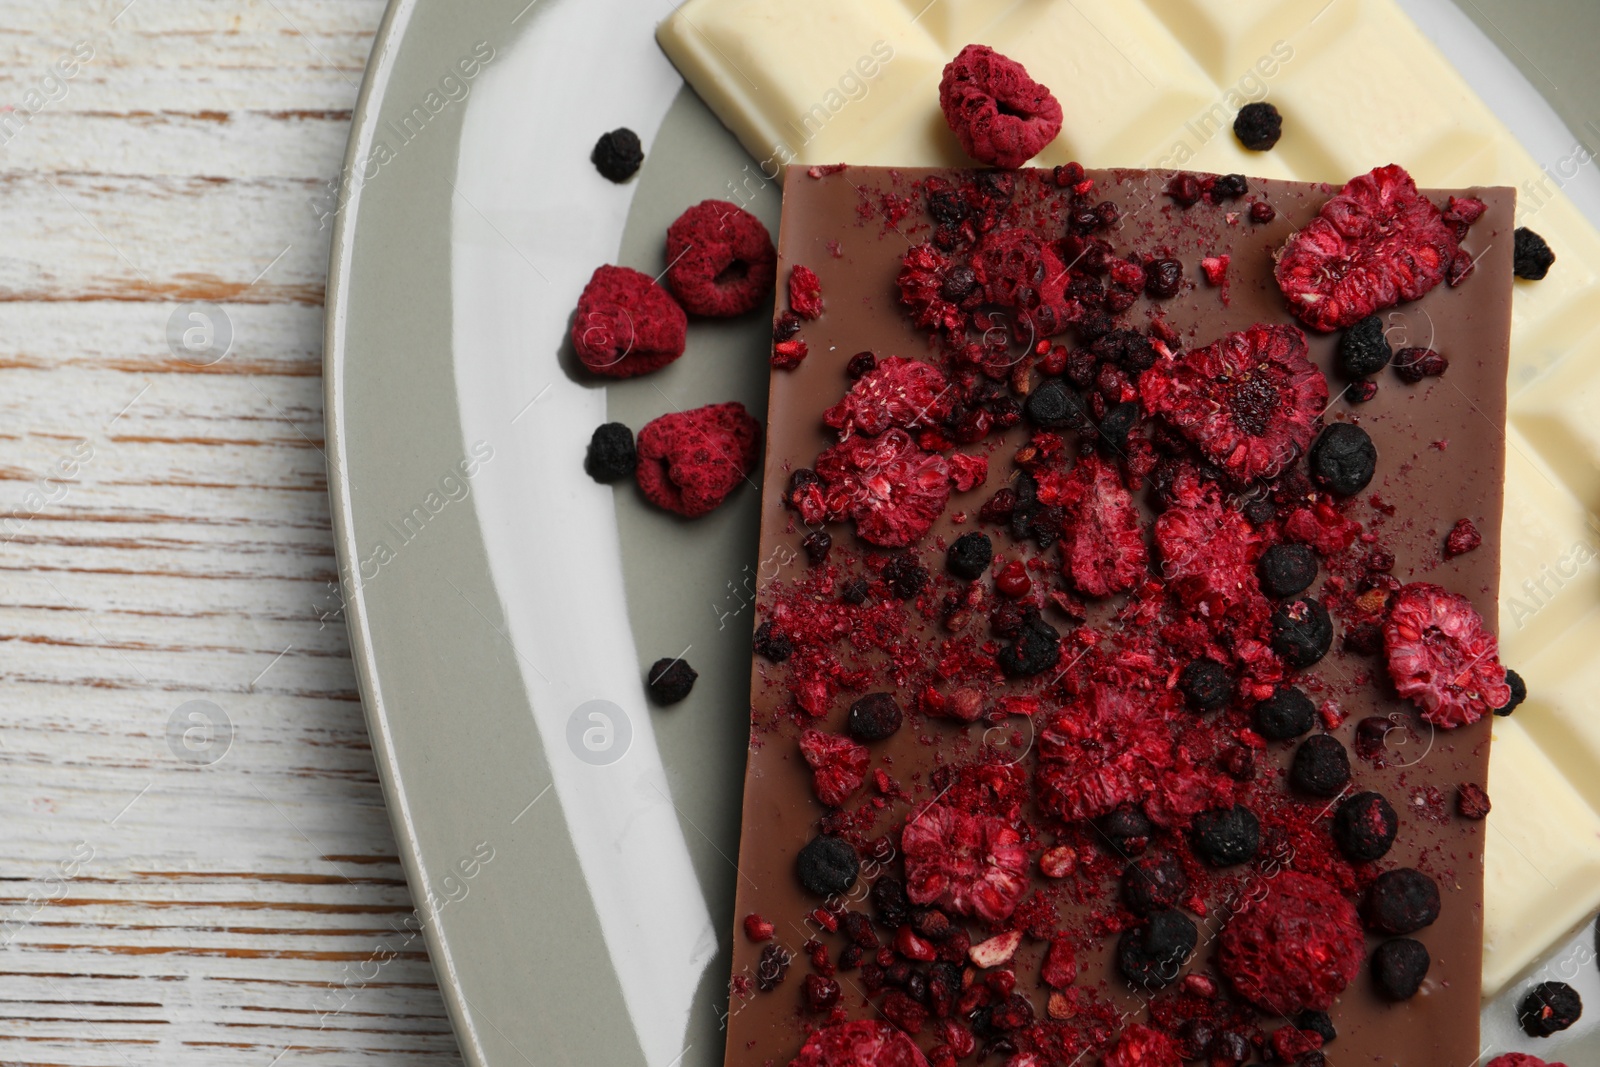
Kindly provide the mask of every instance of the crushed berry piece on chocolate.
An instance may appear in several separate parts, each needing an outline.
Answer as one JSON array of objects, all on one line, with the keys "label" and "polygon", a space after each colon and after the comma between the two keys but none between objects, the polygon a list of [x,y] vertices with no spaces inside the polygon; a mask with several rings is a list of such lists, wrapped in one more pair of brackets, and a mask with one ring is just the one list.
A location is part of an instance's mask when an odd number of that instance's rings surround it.
[{"label": "crushed berry piece on chocolate", "polygon": [[1376,654],[1383,650],[1383,635],[1381,625],[1371,621],[1360,621],[1349,627],[1345,632],[1342,647],[1346,651],[1362,655]]},{"label": "crushed berry piece on chocolate", "polygon": [[767,620],[758,625],[753,638],[753,648],[756,653],[774,663],[783,663],[793,654],[793,645],[789,637],[777,628],[773,620]]},{"label": "crushed berry piece on chocolate", "polygon": [[1549,1063],[1535,1056],[1521,1053],[1506,1053],[1490,1061],[1485,1067],[1567,1067],[1567,1065],[1559,1063]]},{"label": "crushed berry piece on chocolate", "polygon": [[1469,782],[1459,785],[1456,800],[1456,807],[1459,814],[1463,817],[1473,821],[1485,819],[1491,810],[1490,799],[1486,791],[1478,784]]},{"label": "crushed berry piece on chocolate", "polygon": [[801,734],[799,745],[803,758],[813,772],[813,791],[823,804],[835,808],[843,806],[865,781],[870,755],[864,746],[838,735],[815,729],[806,729]]},{"label": "crushed berry piece on chocolate", "polygon": [[1350,383],[1345,392],[1346,399],[1353,404],[1363,404],[1369,402],[1376,396],[1378,389],[1377,383],[1370,379],[1359,379]]},{"label": "crushed berry piece on chocolate", "polygon": [[1582,1012],[1581,997],[1575,989],[1566,983],[1557,981],[1540,982],[1529,991],[1518,1005],[1518,1021],[1524,1031],[1531,1037],[1547,1037],[1567,1029],[1577,1022]]},{"label": "crushed berry piece on chocolate", "polygon": [[1169,298],[1175,295],[1181,287],[1183,278],[1183,267],[1179,260],[1171,258],[1162,258],[1150,262],[1145,269],[1145,291],[1151,296],[1157,298]]},{"label": "crushed berry piece on chocolate", "polygon": [[905,924],[909,917],[910,904],[906,895],[904,883],[898,879],[888,876],[880,876],[873,884],[869,896],[879,923],[887,928],[896,929]]},{"label": "crushed berry piece on chocolate", "polygon": [[645,155],[638,135],[630,129],[623,127],[604,134],[599,138],[591,153],[591,161],[601,175],[614,183],[624,183],[639,170]]},{"label": "crushed berry piece on chocolate", "polygon": [[877,365],[876,354],[870,351],[861,351],[852,356],[846,366],[847,376],[852,380],[857,380],[863,377],[875,369]]},{"label": "crushed berry piece on chocolate", "polygon": [[1109,332],[1091,342],[1090,350],[1100,361],[1113,363],[1131,373],[1140,373],[1150,368],[1156,362],[1157,354],[1150,340],[1136,330],[1118,329]]},{"label": "crushed berry piece on chocolate", "polygon": [[1377,451],[1369,435],[1361,428],[1349,423],[1338,422],[1329,426],[1319,435],[1310,452],[1310,466],[1312,477],[1320,487],[1346,497],[1359,492],[1370,483],[1376,469]]},{"label": "crushed berry piece on chocolate", "polygon": [[1394,935],[1411,934],[1432,924],[1440,915],[1441,901],[1439,887],[1433,878],[1414,868],[1399,868],[1380,875],[1369,888],[1362,906],[1362,914],[1370,928],[1378,933]]},{"label": "crushed berry piece on chocolate", "polygon": [[1225,706],[1232,698],[1234,687],[1233,680],[1226,668],[1215,660],[1203,658],[1191,661],[1184,666],[1179,675],[1178,684],[1192,709],[1201,713],[1213,712]]},{"label": "crushed berry piece on chocolate", "polygon": [[774,322],[773,337],[774,342],[781,342],[788,341],[794,338],[803,325],[801,318],[792,311],[784,310]]},{"label": "crushed berry piece on chocolate", "polygon": [[1231,261],[1231,256],[1225,254],[1218,256],[1208,256],[1203,258],[1201,262],[1202,271],[1210,285],[1219,286],[1224,284],[1228,268]]},{"label": "crushed berry piece on chocolate", "polygon": [[806,319],[817,319],[822,313],[823,309],[821,285],[816,273],[805,266],[797,264],[791,268],[788,285],[790,308],[794,314]]},{"label": "crushed berry piece on chocolate", "polygon": [[1271,646],[1288,666],[1298,669],[1308,667],[1321,660],[1331,648],[1333,633],[1333,623],[1327,610],[1316,598],[1304,597],[1284,603],[1274,611],[1271,618]]},{"label": "crushed berry piece on chocolate", "polygon": [[613,482],[633,474],[637,463],[637,456],[633,434],[630,428],[620,422],[601,424],[592,434],[585,458],[585,469],[596,481],[604,483]]},{"label": "crushed berry piece on chocolate", "polygon": [[826,484],[826,515],[830,518],[853,518],[858,536],[872,544],[887,548],[905,547],[921,537],[943,511],[951,492],[949,463],[940,455],[923,451],[905,431],[895,428],[871,438],[856,434],[823,452],[816,461],[816,470]]},{"label": "crushed berry piece on chocolate", "polygon": [[1511,694],[1505,703],[1493,709],[1495,716],[1508,716],[1527,698],[1527,690],[1525,682],[1517,672],[1508,668],[1505,672],[1505,680]]},{"label": "crushed berry piece on chocolate", "polygon": [[757,988],[763,992],[769,992],[782,983],[792,960],[792,955],[780,944],[768,944],[762,951],[757,966]]},{"label": "crushed berry piece on chocolate", "polygon": [[1055,138],[1061,128],[1063,108],[1047,88],[1032,79],[1020,64],[984,45],[968,44],[944,69],[938,98],[947,123],[969,156],[984,164],[1013,170],[1021,167]]},{"label": "crushed berry piece on chocolate", "polygon": [[996,590],[1003,595],[1013,599],[1019,599],[1027,595],[1032,586],[1026,567],[1020,560],[1013,560],[1006,563],[996,575],[994,581]]},{"label": "crushed berry piece on chocolate", "polygon": [[662,658],[655,662],[647,673],[647,688],[650,696],[655,703],[664,706],[676,703],[687,697],[692,689],[698,674],[686,661],[680,658]]},{"label": "crushed berry piece on chocolate", "polygon": [[1217,1031],[1210,1021],[1203,1018],[1189,1018],[1179,1024],[1174,1033],[1178,1054],[1182,1060],[1203,1060],[1216,1037]]},{"label": "crushed berry piece on chocolate", "polygon": [[1391,1001],[1405,1001],[1414,996],[1421,987],[1431,964],[1431,958],[1426,948],[1421,942],[1408,938],[1398,938],[1383,943],[1372,954],[1372,972],[1374,982],[1380,994]]},{"label": "crushed berry piece on chocolate", "polygon": [[1476,722],[1484,714],[1506,705],[1512,695],[1504,667],[1498,662],[1498,643],[1468,599],[1428,583],[1411,583],[1401,588],[1392,598],[1384,629],[1389,672],[1401,696],[1408,697],[1422,709],[1422,717],[1432,725],[1451,728]]},{"label": "crushed berry piece on chocolate", "polygon": [[730,317],[752,310],[772,293],[776,278],[776,251],[766,227],[755,216],[733,203],[708,199],[686,210],[667,230],[667,283],[687,311],[703,316]]},{"label": "crushed berry piece on chocolate", "polygon": [[1269,498],[1259,497],[1249,501],[1242,510],[1242,514],[1250,524],[1259,528],[1275,520],[1278,510]]},{"label": "crushed berry piece on chocolate", "polygon": [[859,858],[854,848],[842,838],[828,835],[819,835],[801,849],[797,857],[797,875],[802,886],[813,895],[825,897],[846,892],[854,885],[859,871]]},{"label": "crushed berry piece on chocolate", "polygon": [[1252,202],[1249,212],[1249,216],[1252,221],[1259,224],[1263,224],[1273,221],[1277,215],[1276,209],[1270,203],[1263,201]]},{"label": "crushed berry piece on chocolate", "polygon": [[829,555],[832,545],[832,538],[826,531],[816,530],[808,534],[802,539],[801,546],[811,565],[815,566],[825,562]]},{"label": "crushed berry piece on chocolate", "polygon": [[641,492],[652,504],[691,519],[712,511],[747,478],[758,458],[760,426],[738,402],[729,402],[660,416],[638,432],[635,476]]},{"label": "crushed berry piece on chocolate", "polygon": [[1405,300],[1417,300],[1441,283],[1459,247],[1458,238],[1437,207],[1418,191],[1411,177],[1402,167],[1389,165],[1353,179],[1321,208],[1318,216],[1291,237],[1277,256],[1275,278],[1294,315],[1313,329],[1323,332],[1350,326],[1369,315]]},{"label": "crushed berry piece on chocolate", "polygon": [[1169,909],[1177,907],[1189,893],[1189,881],[1181,865],[1172,855],[1163,854],[1137,859],[1125,868],[1121,882],[1122,898],[1129,910],[1139,915],[1145,915],[1159,909]]},{"label": "crushed berry piece on chocolate", "polygon": [[1342,791],[1350,782],[1351,772],[1348,754],[1344,746],[1333,735],[1319,734],[1309,738],[1296,749],[1291,766],[1290,781],[1297,790],[1318,797],[1333,797]]},{"label": "crushed berry piece on chocolate", "polygon": [[1137,508],[1114,463],[1092,456],[1083,456],[1066,478],[1041,474],[1039,498],[1059,508],[1062,516],[1058,535],[1064,571],[1077,591],[1093,598],[1133,589],[1148,573],[1148,552]]},{"label": "crushed berry piece on chocolate", "polygon": [[803,991],[807,1010],[815,1015],[827,1012],[837,1004],[841,997],[842,992],[840,984],[834,979],[826,978],[819,974],[807,974],[804,980]]},{"label": "crushed berry piece on chocolate", "polygon": [[770,364],[774,369],[791,370],[799,366],[808,354],[808,346],[805,341],[797,339],[775,343],[769,359]]},{"label": "crushed berry piece on chocolate", "polygon": [[856,433],[878,435],[891,428],[913,430],[937,424],[948,417],[952,410],[951,388],[946,377],[934,364],[890,355],[881,361],[873,359],[873,366],[860,377],[841,401],[824,412],[822,421],[845,437]]},{"label": "crushed berry piece on chocolate", "polygon": [[1287,740],[1301,736],[1310,731],[1315,724],[1317,713],[1315,703],[1300,688],[1280,684],[1270,696],[1256,704],[1253,710],[1254,725],[1258,733],[1270,740]]},{"label": "crushed berry piece on chocolate", "polygon": [[1341,372],[1352,379],[1375,375],[1392,361],[1393,353],[1386,336],[1382,316],[1372,313],[1345,330],[1338,345],[1338,364]]},{"label": "crushed berry piece on chocolate", "polygon": [[1144,925],[1125,930],[1118,939],[1117,954],[1119,970],[1132,986],[1151,990],[1163,988],[1176,980],[1183,965],[1195,949],[1198,933],[1194,923],[1181,912],[1174,910],[1162,910],[1151,913]]},{"label": "crushed berry piece on chocolate", "polygon": [[1170,179],[1164,191],[1180,208],[1188,208],[1198,202],[1204,193],[1199,179],[1193,174],[1181,173]]},{"label": "crushed berry piece on chocolate", "polygon": [[913,904],[934,904],[955,914],[976,917],[990,923],[1000,923],[1011,916],[1029,888],[1027,851],[1017,830],[1008,821],[988,814],[969,814],[935,802],[908,820],[900,835],[905,859],[906,895]]},{"label": "crushed berry piece on chocolate", "polygon": [[1228,1030],[1218,1033],[1212,1042],[1209,1050],[1212,1057],[1213,1067],[1234,1067],[1245,1062],[1253,1053],[1253,1046],[1245,1035],[1237,1031]]},{"label": "crushed berry piece on chocolate", "polygon": [[903,554],[892,557],[883,570],[883,577],[893,595],[902,600],[913,599],[926,586],[929,576],[927,571],[913,556]]},{"label": "crushed berry piece on chocolate", "polygon": [[1233,129],[1241,145],[1252,151],[1266,151],[1272,149],[1281,137],[1283,120],[1280,112],[1273,104],[1266,102],[1251,102],[1242,107],[1235,118]]},{"label": "crushed berry piece on chocolate", "polygon": [[1120,454],[1127,450],[1128,444],[1128,436],[1138,421],[1139,409],[1137,402],[1127,402],[1112,406],[1101,420],[1098,428],[1100,441]]},{"label": "crushed berry piece on chocolate", "polygon": [[1356,794],[1340,803],[1332,827],[1332,835],[1341,852],[1353,862],[1365,862],[1375,860],[1387,854],[1395,839],[1398,828],[1398,818],[1394,808],[1381,794],[1369,791]]},{"label": "crushed berry piece on chocolate", "polygon": [[869,693],[856,701],[850,706],[848,724],[851,735],[861,741],[874,742],[886,739],[899,730],[903,721],[903,714],[893,695],[887,692]]},{"label": "crushed berry piece on chocolate", "polygon": [[1002,647],[996,658],[1001,670],[1011,677],[1023,677],[1037,675],[1055,666],[1059,658],[1060,636],[1058,631],[1035,614],[1026,617],[1011,644]]},{"label": "crushed berry piece on chocolate", "polygon": [[980,532],[969,532],[956,539],[947,550],[946,566],[950,573],[967,580],[974,580],[986,573],[994,554],[991,538]]},{"label": "crushed berry piece on chocolate", "polygon": [[1554,253],[1541,235],[1525,227],[1520,227],[1514,231],[1514,273],[1516,277],[1531,280],[1541,280],[1547,275],[1556,258]]},{"label": "crushed berry piece on chocolate", "polygon": [[596,269],[580,296],[571,331],[571,341],[581,364],[590,372],[607,377],[626,378],[648,373],[671,363],[683,354],[686,344],[687,316],[672,296],[649,276],[630,268],[605,265]]},{"label": "crushed berry piece on chocolate", "polygon": [[1411,347],[1402,349],[1396,353],[1393,362],[1396,373],[1402,380],[1410,384],[1416,384],[1428,377],[1435,377],[1443,374],[1448,367],[1448,358],[1430,348]]},{"label": "crushed berry piece on chocolate", "polygon": [[1230,808],[1214,809],[1202,812],[1194,818],[1191,834],[1191,842],[1195,852],[1208,863],[1217,867],[1227,867],[1246,862],[1256,855],[1260,848],[1261,836],[1259,819],[1247,808],[1237,805]]},{"label": "crushed berry piece on chocolate", "polygon": [[1307,546],[1291,542],[1270,546],[1258,562],[1258,574],[1263,592],[1275,598],[1291,597],[1307,589],[1316,578],[1319,566],[1316,554]]},{"label": "crushed berry piece on chocolate", "polygon": [[775,925],[756,913],[750,913],[743,919],[743,927],[747,937],[753,942],[759,943],[771,940],[775,934]]},{"label": "crushed berry piece on chocolate", "polygon": [[1288,1016],[1307,1007],[1326,1011],[1361,969],[1366,945],[1355,909],[1327,880],[1293,871],[1283,871],[1268,882],[1265,894],[1247,901],[1243,910],[1226,923],[1219,938],[1218,965],[1238,993],[1262,1009]]},{"label": "crushed berry piece on chocolate", "polygon": [[1211,183],[1207,192],[1210,200],[1214,203],[1220,204],[1225,201],[1237,199],[1246,195],[1249,190],[1248,181],[1244,175],[1235,173],[1219,176]]},{"label": "crushed berry piece on chocolate", "polygon": [[1337,1032],[1330,1016],[1326,1011],[1307,1009],[1294,1016],[1293,1023],[1296,1028],[1316,1034],[1322,1039],[1323,1046],[1331,1043],[1337,1038]]},{"label": "crushed berry piece on chocolate", "polygon": [[1472,551],[1481,545],[1482,537],[1470,519],[1463,518],[1456,521],[1446,539],[1444,554],[1447,560]]},{"label": "crushed berry piece on chocolate", "polygon": [[869,583],[863,578],[852,578],[842,583],[840,591],[840,599],[846,603],[854,605],[859,605],[865,602],[869,594]]}]

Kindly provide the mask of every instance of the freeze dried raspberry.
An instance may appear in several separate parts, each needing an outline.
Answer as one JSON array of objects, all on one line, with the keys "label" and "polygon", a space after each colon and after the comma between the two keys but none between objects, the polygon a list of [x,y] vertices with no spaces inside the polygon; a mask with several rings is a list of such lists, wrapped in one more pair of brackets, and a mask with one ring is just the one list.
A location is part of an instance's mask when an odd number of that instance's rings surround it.
[{"label": "freeze dried raspberry", "polygon": [[951,261],[930,244],[923,244],[910,249],[904,254],[897,282],[901,302],[909,311],[914,325],[927,330],[943,330],[957,335],[965,328],[966,315],[946,291],[946,282],[959,270],[971,270],[962,266],[952,266]]},{"label": "freeze dried raspberry", "polygon": [[821,316],[823,308],[820,282],[816,274],[810,269],[801,265],[796,265],[791,268],[788,284],[790,307],[794,314],[806,319],[815,319]]},{"label": "freeze dried raspberry", "polygon": [[1428,583],[1412,583],[1401,588],[1393,597],[1384,630],[1389,672],[1400,694],[1413,700],[1421,709],[1424,720],[1446,729],[1470,724],[1508,702],[1512,693],[1498,655],[1498,643],[1468,599]]},{"label": "freeze dried raspberry", "polygon": [[776,251],[765,227],[754,215],[730,202],[708,199],[684,212],[667,230],[667,283],[689,313],[727,318],[752,310],[772,292],[776,275]]},{"label": "freeze dried raspberry", "polygon": [[858,536],[879,547],[904,547],[923,535],[943,511],[950,495],[949,466],[942,457],[922,451],[903,430],[892,429],[875,438],[854,436],[819,455],[815,471],[823,479],[826,511],[832,519],[853,518]]},{"label": "freeze dried raspberry", "polygon": [[1521,1053],[1506,1053],[1489,1062],[1485,1067],[1567,1067],[1561,1063],[1549,1063],[1535,1056]]},{"label": "freeze dried raspberry", "polygon": [[687,319],[684,311],[668,292],[643,273],[626,267],[606,266],[597,268],[581,294],[570,335],[580,362],[591,372],[609,377],[626,378],[656,370],[678,359],[685,351]]},{"label": "freeze dried raspberry", "polygon": [[1076,589],[1087,596],[1100,597],[1132,589],[1147,573],[1148,555],[1136,507],[1114,464],[1093,456],[1083,456],[1068,476],[1042,475],[1038,487],[1038,502],[1063,508],[1064,516],[1059,539],[1064,571]]},{"label": "freeze dried raspberry", "polygon": [[802,732],[799,743],[802,755],[813,771],[813,788],[819,800],[829,807],[840,807],[858,790],[865,780],[869,759],[869,752],[865,746],[841,736],[810,728]]},{"label": "freeze dried raspberry", "polygon": [[743,928],[750,941],[760,943],[771,940],[775,934],[775,924],[756,913],[750,913],[743,919]]},{"label": "freeze dried raspberry", "polygon": [[1318,501],[1314,506],[1294,510],[1284,522],[1284,536],[1290,540],[1308,545],[1324,557],[1334,556],[1350,547],[1361,534],[1361,524],[1347,518],[1332,505],[1324,501]]},{"label": "freeze dried raspberry", "polygon": [[1324,332],[1352,325],[1367,316],[1405,300],[1417,300],[1442,282],[1458,248],[1458,238],[1435,205],[1419,193],[1409,173],[1392,164],[1353,179],[1305,227],[1292,235],[1278,255],[1275,275],[1292,312],[1312,329]]},{"label": "freeze dried raspberry", "polygon": [[1103,1067],[1182,1067],[1182,1058],[1176,1045],[1165,1033],[1140,1023],[1133,1023],[1126,1029],[1113,1047],[1101,1061]]},{"label": "freeze dried raspberry", "polygon": [[1081,316],[1081,306],[1066,296],[1070,275],[1050,243],[1043,241],[1028,227],[992,231],[983,237],[972,253],[971,269],[988,302],[1014,311],[1017,319],[1012,332],[1020,342],[1031,344],[1039,339],[1059,333]]},{"label": "freeze dried raspberry", "polygon": [[1308,360],[1305,334],[1292,326],[1258,324],[1213,343],[1160,361],[1140,377],[1139,389],[1147,414],[1160,414],[1238,482],[1277,476],[1307,447],[1328,399],[1327,383],[1320,370]]},{"label": "freeze dried raspberry", "polygon": [[1216,484],[1200,482],[1191,475],[1180,475],[1178,489],[1181,499],[1156,518],[1155,540],[1167,586],[1185,609],[1215,623],[1227,619],[1237,620],[1248,630],[1266,619],[1271,607],[1260,590],[1256,569],[1264,541],[1239,512],[1224,501]]},{"label": "freeze dried raspberry", "polygon": [[876,436],[893,427],[911,430],[943,423],[949,416],[954,399],[951,387],[944,373],[931,363],[889,355],[877,362],[875,368],[860,376],[843,399],[823,413],[823,421],[846,439],[857,433]]},{"label": "freeze dried raspberry", "polygon": [[638,464],[634,473],[642,494],[653,504],[686,517],[698,517],[716,508],[748,475],[757,461],[760,426],[739,402],[730,402],[657,417],[640,431],[637,438]]},{"label": "freeze dried raspberry", "polygon": [[962,916],[975,916],[990,923],[1007,920],[1028,890],[1027,852],[1017,831],[999,817],[970,814],[935,803],[908,820],[900,835],[905,861],[907,898],[914,904],[935,905]]},{"label": "freeze dried raspberry", "polygon": [[956,452],[947,457],[952,487],[959,492],[967,492],[985,483],[988,476],[988,457]]},{"label": "freeze dried raspberry", "polygon": [[1461,816],[1470,820],[1480,820],[1486,818],[1491,810],[1490,798],[1485,790],[1477,783],[1463,783],[1458,788],[1456,803],[1457,811]]},{"label": "freeze dried raspberry", "polygon": [[1473,551],[1481,545],[1482,537],[1470,519],[1463,518],[1456,522],[1447,536],[1444,553],[1445,558],[1449,559]]},{"label": "freeze dried raspberry", "polygon": [[908,1035],[889,1022],[877,1020],[857,1020],[835,1024],[813,1032],[788,1067],[929,1067],[927,1059]]},{"label": "freeze dried raspberry", "polygon": [[1244,908],[1222,930],[1216,962],[1239,994],[1265,1011],[1289,1016],[1305,1008],[1326,1010],[1360,970],[1365,956],[1365,940],[1356,909],[1331,884],[1317,877],[1287,870],[1263,884],[1264,896],[1248,900]]},{"label": "freeze dried raspberry", "polygon": [[1222,285],[1226,278],[1226,274],[1232,257],[1224,253],[1223,255],[1204,257],[1201,262],[1202,270],[1209,284],[1216,286]]},{"label": "freeze dried raspberry", "polygon": [[1022,65],[982,45],[969,44],[944,69],[938,98],[947,122],[968,155],[981,163],[1015,171],[1053,140],[1060,131],[1063,114],[1061,106],[1048,89],[1030,78]]},{"label": "freeze dried raspberry", "polygon": [[769,361],[771,366],[776,369],[790,370],[798,366],[808,356],[808,347],[805,341],[797,339],[775,342]]}]

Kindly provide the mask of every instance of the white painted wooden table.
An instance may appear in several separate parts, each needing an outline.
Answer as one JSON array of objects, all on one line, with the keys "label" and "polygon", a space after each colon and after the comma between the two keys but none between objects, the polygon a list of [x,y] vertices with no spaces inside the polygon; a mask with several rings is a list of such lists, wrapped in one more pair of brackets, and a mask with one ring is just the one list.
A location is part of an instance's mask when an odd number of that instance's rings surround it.
[{"label": "white painted wooden table", "polygon": [[[396,855],[364,725],[337,597],[322,445],[321,330],[328,234],[314,207],[337,172],[381,0],[0,0],[0,405],[0,935],[0,1062],[38,1064],[439,1064],[459,1062]],[[166,336],[173,309],[194,299],[220,303],[233,332],[231,351],[219,361],[175,356]]]}]

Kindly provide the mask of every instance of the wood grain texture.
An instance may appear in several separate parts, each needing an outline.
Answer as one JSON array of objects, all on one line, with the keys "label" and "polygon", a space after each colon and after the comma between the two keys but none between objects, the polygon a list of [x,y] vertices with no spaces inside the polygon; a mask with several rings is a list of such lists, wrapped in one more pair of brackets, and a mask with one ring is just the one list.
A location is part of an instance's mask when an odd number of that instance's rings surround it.
[{"label": "wood grain texture", "polygon": [[[321,331],[328,234],[314,204],[338,173],[351,114],[383,0],[0,0],[0,620],[0,813],[0,1062],[24,1064],[445,1064],[459,1061],[392,840],[362,716],[337,593],[322,444]],[[169,315],[187,299],[220,303],[235,338],[226,358],[205,367],[176,358],[167,341]],[[77,49],[93,52],[68,78],[54,64]]]}]

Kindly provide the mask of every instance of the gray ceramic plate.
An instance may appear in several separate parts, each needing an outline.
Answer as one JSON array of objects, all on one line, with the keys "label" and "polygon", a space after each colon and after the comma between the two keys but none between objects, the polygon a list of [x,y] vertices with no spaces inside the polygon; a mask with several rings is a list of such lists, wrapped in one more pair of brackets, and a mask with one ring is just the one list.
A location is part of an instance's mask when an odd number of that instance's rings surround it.
[{"label": "gray ceramic plate", "polygon": [[[470,5],[394,0],[378,37],[354,125],[334,242],[327,321],[328,456],[347,615],[377,761],[427,940],[464,1053],[472,1064],[719,1065],[747,706],[757,486],[743,487],[729,506],[689,525],[647,508],[631,489],[598,487],[580,472],[589,431],[609,417],[637,427],[660,413],[733,398],[764,411],[765,319],[691,327],[690,355],[661,373],[602,389],[570,373],[569,315],[589,271],[604,261],[662,270],[661,233],[683,207],[708,197],[742,200],[775,229],[780,197],[659,55],[651,31],[668,6],[617,0],[482,0]],[[1516,128],[1567,136],[1524,80],[1443,0],[1406,4]],[[621,124],[639,130],[650,151],[643,173],[623,187],[600,181],[586,159],[597,133]],[[668,712],[651,709],[641,696],[643,664],[684,654],[702,674],[691,697]],[[1486,1039],[1514,1048],[1504,1004],[1487,1012]],[[1576,1034],[1541,1050],[1575,1057]],[[1580,968],[1595,995],[1592,963]]]}]

